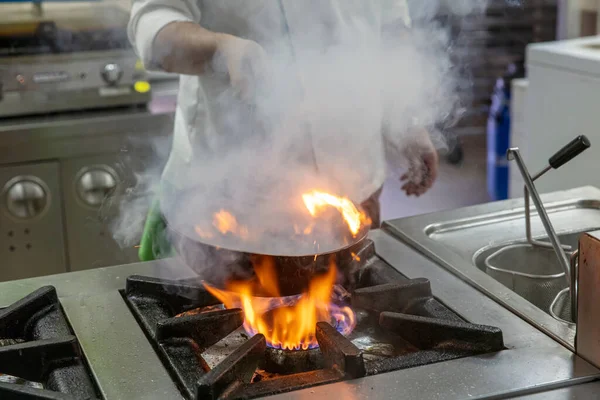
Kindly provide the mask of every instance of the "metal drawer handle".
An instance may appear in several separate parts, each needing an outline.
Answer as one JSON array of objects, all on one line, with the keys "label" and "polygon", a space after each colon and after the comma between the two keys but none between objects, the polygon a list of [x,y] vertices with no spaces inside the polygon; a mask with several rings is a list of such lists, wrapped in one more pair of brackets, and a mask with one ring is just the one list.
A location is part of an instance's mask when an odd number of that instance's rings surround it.
[{"label": "metal drawer handle", "polygon": [[97,207],[101,206],[105,199],[113,193],[117,187],[118,183],[114,173],[106,168],[96,168],[85,171],[79,178],[77,182],[77,191],[80,198],[87,206]]},{"label": "metal drawer handle", "polygon": [[46,209],[49,203],[49,199],[47,191],[41,182],[37,182],[35,178],[31,177],[20,177],[13,180],[14,183],[8,183],[5,196],[6,206],[10,214],[15,217],[22,219],[32,219],[42,214]]}]

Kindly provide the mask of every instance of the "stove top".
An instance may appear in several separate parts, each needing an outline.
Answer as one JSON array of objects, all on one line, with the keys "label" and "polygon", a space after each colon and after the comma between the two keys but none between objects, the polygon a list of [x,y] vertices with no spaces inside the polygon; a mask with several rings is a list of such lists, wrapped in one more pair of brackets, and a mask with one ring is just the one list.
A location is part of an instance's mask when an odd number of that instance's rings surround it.
[{"label": "stove top", "polygon": [[0,398],[32,399],[61,399],[54,393],[65,393],[77,399],[97,399],[97,391],[86,367],[79,344],[70,327],[60,306],[55,288],[51,286],[41,288],[6,308],[0,311]]},{"label": "stove top", "polygon": [[0,358],[0,398],[89,399],[229,399],[248,398],[297,399],[306,398],[416,398],[439,399],[496,398],[573,387],[586,399],[597,385],[577,385],[599,379],[600,371],[511,313],[383,231],[370,233],[371,241],[359,255],[364,262],[353,271],[340,298],[350,304],[357,316],[357,327],[346,338],[326,321],[316,325],[317,349],[295,351],[268,348],[264,335],[249,336],[242,328],[243,316],[239,309],[225,309],[205,289],[189,269],[173,260],[129,265],[2,283],[0,287]]},{"label": "stove top", "polygon": [[375,255],[373,241],[367,240],[364,247],[354,257],[360,265],[355,266],[351,277],[347,277],[344,300],[353,306],[358,322],[351,334],[346,338],[327,322],[318,322],[316,326],[317,350],[280,350],[268,347],[263,335],[248,336],[242,327],[244,317],[241,309],[224,309],[198,280],[170,281],[139,276],[128,277],[123,295],[136,319],[184,396],[189,399],[219,398],[226,399],[256,398],[338,381],[357,378],[479,354],[504,350],[502,332],[497,328],[469,323],[435,299],[428,279],[408,279]]}]

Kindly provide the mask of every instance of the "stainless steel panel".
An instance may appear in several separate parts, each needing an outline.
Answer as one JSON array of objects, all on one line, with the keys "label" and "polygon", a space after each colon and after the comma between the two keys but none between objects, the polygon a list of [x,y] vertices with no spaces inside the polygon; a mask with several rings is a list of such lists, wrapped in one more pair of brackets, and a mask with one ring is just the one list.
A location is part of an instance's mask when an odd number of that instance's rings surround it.
[{"label": "stainless steel panel", "polygon": [[[97,156],[72,159],[61,162],[61,168],[65,210],[65,219],[67,227],[67,245],[70,266],[72,271],[129,263],[137,261],[135,249],[121,249],[113,239],[110,227],[110,222],[118,213],[118,199],[125,189],[126,178],[117,173],[118,156],[107,154]],[[100,182],[85,182],[89,172],[104,173],[114,181],[115,185],[114,190],[107,192],[107,187]],[[95,199],[101,202],[95,204]],[[90,185],[95,187],[86,187]]]},{"label": "stainless steel panel", "polygon": [[[116,64],[121,68],[122,72],[120,83],[131,84],[140,78],[146,78],[145,73],[135,68],[138,58],[133,50],[114,50],[33,55],[0,58],[0,76],[3,80],[5,93],[15,92],[36,91],[61,93],[89,88],[98,88],[108,86],[102,75],[103,67],[108,64]],[[39,76],[57,76],[63,79],[40,79]],[[149,95],[145,96],[149,101]]]},{"label": "stainless steel panel", "polygon": [[0,281],[18,279],[67,272],[65,253],[59,169],[57,161],[36,164],[20,165],[0,168],[0,223]]},{"label": "stainless steel panel", "polygon": [[128,145],[128,141],[133,134],[149,139],[153,136],[170,137],[173,127],[173,113],[152,114],[150,111],[133,108],[126,109],[34,117],[23,119],[10,119],[0,120],[0,165],[21,162],[54,159],[61,159],[115,152],[119,152]]},{"label": "stainless steel panel", "polygon": [[24,296],[46,285],[53,285],[57,290],[58,296],[61,300],[70,297],[89,297],[124,289],[126,278],[131,275],[141,275],[166,279],[186,279],[195,276],[193,272],[182,264],[168,260],[161,260],[152,262],[138,263],[88,270],[78,271],[47,276],[18,280],[7,283],[0,282],[0,308],[5,307],[18,300]]},{"label": "stainless steel panel", "polygon": [[101,296],[76,296],[61,300],[62,304],[87,359],[93,361],[90,366],[99,384],[100,389],[105,399],[118,399],[127,400],[140,399],[156,400],[171,399],[175,400],[183,398],[142,331],[121,296],[116,290]]},{"label": "stainless steel panel", "polygon": [[[56,203],[60,208],[64,207],[65,213],[64,218],[69,259],[63,261],[64,266],[67,262],[76,270],[101,266],[113,265],[137,261],[136,251],[132,248],[123,251],[113,240],[108,226],[117,210],[104,203],[100,207],[92,206],[81,200],[82,195],[99,198],[102,194],[90,190],[109,182],[99,183],[102,174],[96,167],[106,167],[114,171],[115,180],[133,182],[132,176],[134,172],[142,171],[141,163],[158,162],[154,160],[148,160],[149,151],[154,145],[167,152],[173,122],[171,113],[154,114],[146,110],[134,109],[115,110],[7,120],[0,121],[0,170],[8,163],[51,159],[59,161],[61,170],[61,195],[56,199],[63,200],[65,204]],[[77,186],[80,177],[86,179],[86,184]],[[120,184],[121,193],[127,185]],[[39,258],[44,256],[38,252]]]},{"label": "stainless steel panel", "polygon": [[[538,308],[488,275],[477,266],[480,255],[498,246],[525,241],[525,228],[523,202],[522,198],[413,217],[387,222],[385,228],[449,270],[462,278],[568,347],[574,349],[574,328],[554,318],[545,311]],[[561,235],[597,230],[600,226],[600,190],[592,187],[585,187],[541,195],[556,231]],[[532,232],[535,237],[540,238],[545,236],[543,228],[538,219],[534,218],[532,222]]]},{"label": "stainless steel panel", "polygon": [[[112,226],[119,216],[121,203],[127,190],[135,184],[135,172],[143,171],[141,165],[145,155],[151,155],[150,148],[137,147],[132,157],[124,158],[120,153],[74,158],[61,162],[62,177],[67,231],[67,244],[70,266],[72,271],[138,262],[137,247],[121,248],[114,239]],[[144,220],[140,220],[139,232],[141,232]],[[109,190],[113,182],[115,186],[113,190]]]},{"label": "stainless steel panel", "polygon": [[112,107],[127,105],[138,105],[145,104],[150,101],[149,93],[139,93],[133,90],[131,85],[118,87],[119,91],[113,90],[107,93],[100,88],[89,88],[67,92],[3,92],[3,98],[0,102],[0,117],[7,117],[24,116],[34,114],[41,114],[53,112],[61,112],[75,110],[94,109]]},{"label": "stainless steel panel", "polygon": [[538,393],[534,394],[515,397],[511,397],[511,399],[536,400],[585,400],[598,399],[600,396],[600,382],[595,382],[582,384]]},{"label": "stainless steel panel", "polygon": [[[4,98],[0,104],[0,117],[9,117],[54,112],[102,108],[118,106],[147,104],[151,98],[150,90],[142,93],[135,90],[134,82],[146,80],[145,71],[136,67],[138,59],[133,49],[31,55],[0,58],[0,81],[2,82]],[[111,69],[119,72],[118,76],[108,76],[105,71]],[[125,19],[123,29],[127,21],[127,14],[121,11]]]}]

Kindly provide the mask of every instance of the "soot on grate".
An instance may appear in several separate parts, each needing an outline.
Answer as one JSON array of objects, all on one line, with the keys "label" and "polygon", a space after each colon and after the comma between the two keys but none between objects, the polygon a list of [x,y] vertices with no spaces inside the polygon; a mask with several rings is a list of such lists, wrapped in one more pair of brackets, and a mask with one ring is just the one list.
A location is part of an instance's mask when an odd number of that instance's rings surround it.
[{"label": "soot on grate", "polygon": [[0,398],[21,399],[94,399],[98,396],[95,387],[87,372],[77,339],[72,333],[62,310],[54,287],[48,286],[39,289],[22,299],[0,311],[0,378]]}]

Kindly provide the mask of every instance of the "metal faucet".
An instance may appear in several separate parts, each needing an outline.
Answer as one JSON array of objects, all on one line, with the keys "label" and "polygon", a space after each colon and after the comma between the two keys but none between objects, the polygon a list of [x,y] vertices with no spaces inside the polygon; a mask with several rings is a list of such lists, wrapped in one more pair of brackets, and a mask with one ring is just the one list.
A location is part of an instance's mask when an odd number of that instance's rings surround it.
[{"label": "metal faucet", "polygon": [[[562,246],[545,209],[539,194],[536,189],[534,182],[550,170],[559,168],[577,156],[590,147],[590,142],[586,136],[582,135],[577,137],[561,149],[550,158],[546,167],[532,177],[529,173],[518,148],[510,148],[507,152],[507,159],[515,161],[524,180],[526,233],[527,241],[533,246],[543,247],[547,248],[551,246],[554,250],[565,275],[571,294],[571,308],[576,311],[577,292],[576,277],[576,267],[571,265],[576,265],[576,255],[569,256],[562,250],[570,250],[570,246]],[[530,209],[530,204],[529,202],[530,194],[545,230],[550,240],[550,244],[533,239],[531,232]]]}]

